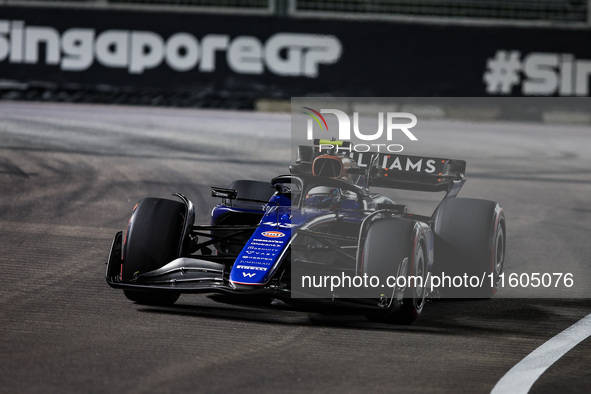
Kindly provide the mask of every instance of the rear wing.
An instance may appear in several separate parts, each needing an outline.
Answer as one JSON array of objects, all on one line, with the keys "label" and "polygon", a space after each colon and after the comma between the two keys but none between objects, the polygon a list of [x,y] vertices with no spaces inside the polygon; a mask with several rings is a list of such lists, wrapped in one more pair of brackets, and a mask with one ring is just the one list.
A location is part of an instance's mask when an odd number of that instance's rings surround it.
[{"label": "rear wing", "polygon": [[295,166],[290,166],[290,172],[298,174],[312,174],[312,163],[316,157],[324,154],[349,156],[356,163],[358,168],[350,168],[346,170],[349,174],[364,175],[368,186],[423,191],[445,191],[449,192],[453,189],[459,190],[465,180],[466,161],[461,160],[419,156],[412,156],[393,153],[359,152],[354,150],[351,143],[344,141],[315,140],[313,146],[302,145],[298,147]]},{"label": "rear wing", "polygon": [[358,163],[359,167],[368,170],[368,186],[425,191],[449,191],[455,181],[461,181],[465,179],[466,162],[462,160],[394,154],[378,153],[363,153],[353,152],[352,157]]}]

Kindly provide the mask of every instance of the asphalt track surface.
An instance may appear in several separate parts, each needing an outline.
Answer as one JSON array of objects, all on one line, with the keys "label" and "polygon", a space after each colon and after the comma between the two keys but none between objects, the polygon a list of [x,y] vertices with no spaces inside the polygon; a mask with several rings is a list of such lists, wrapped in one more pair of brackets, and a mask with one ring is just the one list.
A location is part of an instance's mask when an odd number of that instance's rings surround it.
[{"label": "asphalt track surface", "polygon": [[[344,311],[305,310],[285,305],[234,305],[219,297],[184,295],[174,307],[147,307],[134,304],[104,283],[104,264],[114,232],[123,229],[133,204],[145,196],[167,197],[174,190],[189,196],[198,207],[198,220],[206,220],[214,200],[209,195],[209,185],[226,185],[236,178],[267,179],[286,170],[289,163],[290,124],[288,115],[225,111],[1,102],[0,111],[0,392],[176,392],[489,392],[507,371],[539,346],[591,312],[589,299],[495,298],[491,300],[436,300],[428,304],[422,317],[412,326],[393,326],[368,322],[361,316]],[[575,281],[588,282],[591,227],[590,191],[591,137],[588,128],[509,124],[477,124],[431,121],[420,135],[421,146],[408,153],[446,152],[446,156],[467,159],[469,180],[461,195],[497,200],[505,206],[508,224],[507,266],[518,271],[534,271],[542,266],[554,270],[568,260],[577,271]],[[530,392],[590,392],[591,338],[586,339],[551,366],[534,384]]]}]

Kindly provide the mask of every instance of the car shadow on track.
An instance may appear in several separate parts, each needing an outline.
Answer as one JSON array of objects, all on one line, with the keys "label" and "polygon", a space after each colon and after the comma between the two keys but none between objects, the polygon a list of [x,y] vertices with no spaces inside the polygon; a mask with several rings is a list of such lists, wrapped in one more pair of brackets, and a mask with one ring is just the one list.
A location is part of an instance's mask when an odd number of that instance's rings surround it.
[{"label": "car shadow on track", "polygon": [[311,304],[287,304],[278,300],[268,300],[252,298],[238,299],[221,295],[212,295],[203,299],[205,302],[186,304],[176,304],[170,307],[149,307],[137,305],[140,312],[187,316],[188,317],[218,319],[222,320],[294,326],[332,327],[365,330],[402,330],[411,332],[416,331],[424,332],[432,329],[428,327],[419,328],[414,326],[399,326],[370,322],[358,311],[340,307],[327,307]]},{"label": "car shadow on track", "polygon": [[183,303],[170,307],[148,307],[138,305],[138,311],[146,313],[177,315],[191,317],[294,326],[310,326],[343,328],[359,330],[398,331],[456,336],[469,334],[473,336],[497,334],[531,334],[532,325],[546,324],[550,327],[557,321],[563,321],[565,316],[572,316],[574,322],[577,314],[585,313],[585,300],[496,299],[481,300],[440,299],[429,302],[423,314],[414,324],[408,326],[369,322],[360,312],[349,309],[300,304],[294,305],[275,300],[247,299],[241,300],[219,295],[213,295],[203,299],[203,303]]}]

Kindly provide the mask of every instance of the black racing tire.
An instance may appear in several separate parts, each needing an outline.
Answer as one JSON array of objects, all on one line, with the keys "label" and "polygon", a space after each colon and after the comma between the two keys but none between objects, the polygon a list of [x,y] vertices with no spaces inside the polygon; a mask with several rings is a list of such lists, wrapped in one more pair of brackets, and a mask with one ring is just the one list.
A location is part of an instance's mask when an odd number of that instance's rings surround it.
[{"label": "black racing tire", "polygon": [[504,211],[498,203],[487,200],[464,198],[452,198],[443,201],[436,212],[434,228],[435,238],[435,260],[434,264],[439,274],[443,272],[448,276],[462,276],[466,274],[471,277],[485,278],[481,286],[475,287],[447,289],[441,291],[443,296],[455,298],[491,298],[499,289],[500,275],[504,272],[506,239],[506,224]]},{"label": "black racing tire", "polygon": [[403,288],[386,288],[390,293],[383,299],[384,305],[383,310],[365,314],[369,321],[399,324],[410,324],[417,320],[423,311],[426,299],[427,257],[426,241],[423,234],[415,229],[416,221],[407,219],[387,219],[376,220],[370,224],[364,244],[363,255],[363,273],[369,277],[376,276],[380,278],[380,283],[385,284],[388,276],[395,277],[404,276],[408,278],[412,276],[419,276],[423,278],[421,282],[408,280],[407,285]]},{"label": "black racing tire", "polygon": [[[122,277],[123,283],[132,282],[136,275],[148,272],[159,268],[181,256],[182,232],[184,222],[185,208],[182,203],[170,200],[157,198],[146,198],[138,203],[134,209],[125,234],[122,257],[123,262]],[[173,304],[179,297],[181,293],[174,292],[125,290],[124,294],[128,299],[142,304],[157,305]]]}]

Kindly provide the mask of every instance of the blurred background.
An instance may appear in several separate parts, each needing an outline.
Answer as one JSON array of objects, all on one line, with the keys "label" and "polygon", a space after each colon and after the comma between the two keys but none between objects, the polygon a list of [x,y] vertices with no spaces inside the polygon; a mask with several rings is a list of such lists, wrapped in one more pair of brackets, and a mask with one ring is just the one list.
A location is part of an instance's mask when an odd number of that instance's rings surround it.
[{"label": "blurred background", "polygon": [[588,96],[591,67],[590,13],[588,0],[195,0],[162,1],[153,0],[1,0],[0,5],[0,98],[18,100],[114,103],[194,107],[252,109],[289,108],[286,100],[298,96],[417,97]]}]

